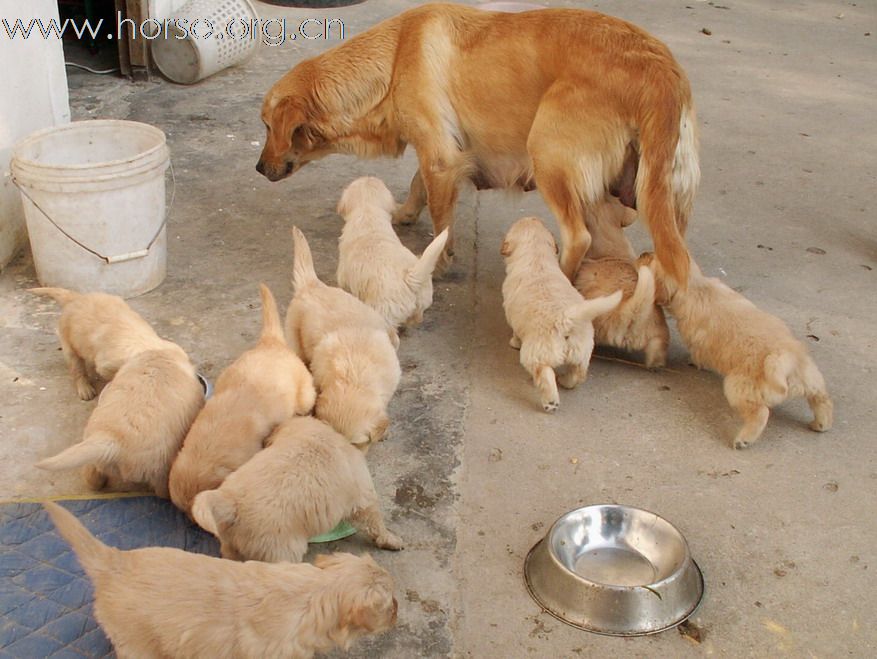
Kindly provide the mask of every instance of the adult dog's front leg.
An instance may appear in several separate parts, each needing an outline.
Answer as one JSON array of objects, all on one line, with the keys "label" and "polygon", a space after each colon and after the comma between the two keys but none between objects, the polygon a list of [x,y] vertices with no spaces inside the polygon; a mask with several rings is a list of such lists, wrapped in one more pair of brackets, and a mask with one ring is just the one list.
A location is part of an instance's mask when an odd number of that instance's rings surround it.
[{"label": "adult dog's front leg", "polygon": [[413,224],[418,218],[423,209],[427,203],[427,192],[419,168],[415,173],[411,181],[409,193],[404,203],[395,210],[392,215],[392,220],[394,224]]},{"label": "adult dog's front leg", "polygon": [[421,164],[420,173],[427,193],[428,203],[435,236],[439,235],[443,230],[448,229],[448,237],[444,251],[434,272],[443,273],[451,263],[454,252],[454,234],[453,230],[455,205],[457,198],[457,186],[460,174],[457,167],[427,165]]}]

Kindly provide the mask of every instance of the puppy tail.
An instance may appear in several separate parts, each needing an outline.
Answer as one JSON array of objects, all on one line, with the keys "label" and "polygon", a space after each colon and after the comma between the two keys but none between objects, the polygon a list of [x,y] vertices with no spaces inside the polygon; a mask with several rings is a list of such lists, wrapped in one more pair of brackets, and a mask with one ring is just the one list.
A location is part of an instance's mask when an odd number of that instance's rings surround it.
[{"label": "puppy tail", "polygon": [[68,448],[55,456],[45,459],[35,464],[36,467],[50,471],[66,470],[90,464],[102,465],[113,462],[116,458],[119,451],[118,444],[110,437],[103,435],[95,435],[80,442]]},{"label": "puppy tail", "polygon": [[647,222],[654,244],[656,255],[666,273],[683,291],[687,288],[689,272],[689,256],[683,236],[700,176],[694,110],[679,103],[677,112],[657,112],[640,126],[640,160],[636,184],[637,204]]},{"label": "puppy tail", "polygon": [[275,298],[266,284],[260,282],[260,292],[262,311],[262,330],[260,341],[273,340],[277,340],[285,342],[283,326],[277,306]]},{"label": "puppy tail", "polygon": [[312,254],[307,241],[304,235],[297,227],[293,227],[294,247],[293,283],[296,290],[306,285],[319,280],[316,274]]},{"label": "puppy tail", "polygon": [[654,307],[656,289],[654,276],[649,266],[643,265],[638,268],[638,277],[636,286],[632,295],[625,304],[619,306],[626,326],[638,326],[648,320]]},{"label": "puppy tail", "polygon": [[620,304],[622,297],[622,291],[619,290],[612,294],[591,299],[583,300],[569,311],[568,316],[571,324],[575,325],[592,322],[594,318],[601,316],[615,309]]},{"label": "puppy tail", "polygon": [[234,502],[219,490],[215,489],[203,491],[196,495],[192,504],[191,515],[198,525],[215,536],[219,538],[221,529],[233,523],[236,517],[236,508]]},{"label": "puppy tail", "polygon": [[28,289],[28,292],[41,296],[46,296],[50,297],[63,307],[70,302],[80,297],[80,293],[62,288],[52,287],[38,287]]},{"label": "puppy tail", "polygon": [[57,503],[46,501],[42,504],[58,530],[59,534],[70,544],[83,567],[92,579],[99,573],[108,568],[107,561],[116,550],[104,544],[91,534],[81,522],[71,513]]},{"label": "puppy tail", "polygon": [[448,240],[448,229],[446,228],[437,236],[433,240],[424,251],[416,264],[406,273],[405,278],[406,283],[412,290],[417,291],[422,288],[426,281],[430,279],[435,268]]}]

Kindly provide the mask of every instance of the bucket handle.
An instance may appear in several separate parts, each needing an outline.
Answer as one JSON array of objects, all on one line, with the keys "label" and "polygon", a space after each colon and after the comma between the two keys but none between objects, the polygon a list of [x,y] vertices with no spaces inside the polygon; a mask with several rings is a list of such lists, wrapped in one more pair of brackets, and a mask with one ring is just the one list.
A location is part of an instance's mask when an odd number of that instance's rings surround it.
[{"label": "bucket handle", "polygon": [[22,187],[13,175],[12,182],[19,190],[59,232],[83,249],[110,265],[140,258],[146,257],[166,225],[169,215],[174,205],[176,188],[175,175],[172,162],[168,161],[172,182],[171,199],[162,222],[147,246],[143,249],[112,256],[106,256],[84,244],[71,235],[55,222],[47,212],[31,197],[23,186]]}]

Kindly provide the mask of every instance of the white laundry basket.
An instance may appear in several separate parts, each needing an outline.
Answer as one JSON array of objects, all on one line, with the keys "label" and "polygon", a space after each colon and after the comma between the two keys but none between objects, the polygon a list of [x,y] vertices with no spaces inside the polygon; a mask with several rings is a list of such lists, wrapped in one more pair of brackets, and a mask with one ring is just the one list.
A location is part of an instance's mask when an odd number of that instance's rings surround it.
[{"label": "white laundry basket", "polygon": [[240,63],[255,53],[261,36],[258,15],[249,0],[190,0],[163,22],[167,29],[151,42],[153,59],[162,74],[172,81],[183,84],[192,84],[233,65]]},{"label": "white laundry basket", "polygon": [[158,286],[166,277],[166,219],[165,174],[170,162],[164,133],[155,127],[136,122],[115,120],[95,120],[77,122],[40,131],[25,138],[14,147],[11,165],[14,181],[21,191],[30,242],[38,278],[43,285],[63,287],[83,292],[102,291],[132,298]]}]

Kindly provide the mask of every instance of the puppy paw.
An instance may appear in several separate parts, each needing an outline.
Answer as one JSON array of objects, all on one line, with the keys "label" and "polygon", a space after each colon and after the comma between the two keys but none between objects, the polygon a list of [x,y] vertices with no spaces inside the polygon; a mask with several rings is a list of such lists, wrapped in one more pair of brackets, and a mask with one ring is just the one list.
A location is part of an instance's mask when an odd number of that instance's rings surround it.
[{"label": "puppy paw", "polygon": [[808,424],[811,430],[817,432],[825,432],[829,430],[832,424],[816,419],[815,419]]},{"label": "puppy paw", "polygon": [[521,340],[516,335],[512,335],[511,340],[510,338],[509,345],[514,349],[519,350],[521,347]]},{"label": "puppy paw", "polygon": [[403,540],[392,532],[387,531],[384,535],[382,535],[375,539],[375,544],[378,548],[395,551],[403,550],[404,545]]},{"label": "puppy paw", "polygon": [[542,405],[543,409],[547,413],[554,413],[558,409],[559,405],[559,400],[551,400],[549,401],[544,401]]},{"label": "puppy paw", "polygon": [[77,380],[76,386],[78,395],[82,401],[87,401],[91,400],[96,396],[96,391],[93,385],[85,379]]},{"label": "puppy paw", "polygon": [[734,440],[733,447],[735,449],[743,449],[749,446],[751,442],[741,438],[739,436]]}]

